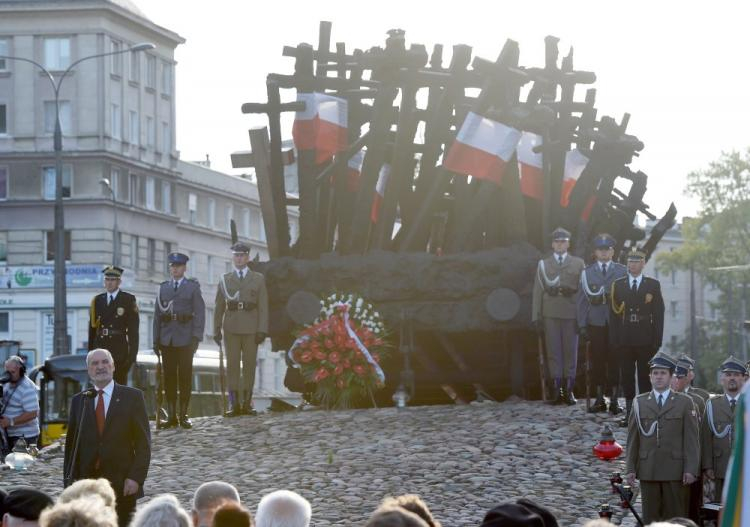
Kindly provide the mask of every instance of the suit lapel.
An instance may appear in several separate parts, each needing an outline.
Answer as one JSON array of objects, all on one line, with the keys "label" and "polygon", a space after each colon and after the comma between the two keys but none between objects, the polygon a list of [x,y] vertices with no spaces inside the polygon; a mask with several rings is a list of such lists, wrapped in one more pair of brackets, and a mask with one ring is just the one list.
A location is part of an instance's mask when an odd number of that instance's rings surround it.
[{"label": "suit lapel", "polygon": [[119,408],[121,391],[119,385],[115,382],[113,389],[110,401],[109,407],[106,414],[105,421],[104,433],[106,434],[114,415]]},{"label": "suit lapel", "polygon": [[[729,402],[726,397],[726,395],[722,395],[718,401],[714,401],[714,409],[720,409],[720,412],[724,414],[724,416],[727,420],[732,421],[733,417]],[[717,405],[716,403],[720,403]]]},{"label": "suit lapel", "polygon": [[660,413],[656,399],[653,397],[653,393],[649,391],[649,394],[647,398],[646,397],[646,402],[645,406],[651,410],[655,415],[659,415]]}]

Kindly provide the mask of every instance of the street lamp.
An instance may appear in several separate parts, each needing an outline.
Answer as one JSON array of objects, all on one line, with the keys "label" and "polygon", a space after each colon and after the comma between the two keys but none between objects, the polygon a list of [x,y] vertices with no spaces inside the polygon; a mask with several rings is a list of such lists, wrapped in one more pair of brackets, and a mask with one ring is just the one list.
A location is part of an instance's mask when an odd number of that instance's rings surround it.
[{"label": "street lamp", "polygon": [[109,178],[103,178],[99,181],[105,189],[109,192],[111,196],[114,214],[113,229],[113,257],[112,261],[113,265],[119,265],[119,252],[118,229],[118,216],[115,190],[113,186],[115,183],[114,181],[110,182]]},{"label": "street lamp", "polygon": [[55,127],[53,139],[55,158],[55,188],[54,221],[55,250],[54,265],[54,330],[53,355],[63,355],[69,353],[67,330],[67,311],[65,269],[65,237],[63,207],[63,199],[62,133],[61,129],[59,97],[61,84],[74,67],[86,60],[131,52],[145,51],[156,47],[151,43],[140,43],[126,49],[87,56],[72,63],[59,77],[56,82],[54,75],[42,65],[33,60],[26,58],[0,55],[1,59],[20,61],[30,63],[42,71],[51,83],[55,97]]}]

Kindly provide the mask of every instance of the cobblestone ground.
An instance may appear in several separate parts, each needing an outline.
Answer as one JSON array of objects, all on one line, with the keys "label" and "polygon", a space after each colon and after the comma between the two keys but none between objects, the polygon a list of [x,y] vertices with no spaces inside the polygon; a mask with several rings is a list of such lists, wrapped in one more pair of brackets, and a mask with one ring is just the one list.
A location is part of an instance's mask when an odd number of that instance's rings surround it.
[{"label": "cobblestone ground", "polygon": [[[623,460],[609,463],[596,459],[591,452],[605,422],[612,423],[617,440],[624,446],[626,431],[615,426],[615,420],[603,414],[586,414],[583,402],[574,407],[553,407],[519,400],[500,403],[487,402],[461,406],[397,408],[328,412],[318,410],[227,419],[216,417],[194,419],[194,430],[153,431],[153,456],[146,488],[147,497],[171,491],[188,508],[193,490],[202,482],[221,478],[239,487],[243,502],[253,510],[261,496],[272,490],[286,488],[298,491],[312,502],[314,525],[362,525],[384,496],[406,493],[421,494],[443,526],[477,526],[488,509],[501,502],[527,497],[551,508],[563,526],[580,525],[596,516],[598,504],[609,502],[616,511],[615,521],[619,523],[624,516],[609,488],[608,475],[613,471],[625,472]],[[31,484],[57,496],[62,478],[62,459],[54,446],[46,450],[32,469],[25,473],[0,472],[1,485]],[[622,525],[635,525],[630,516],[625,516]]]}]

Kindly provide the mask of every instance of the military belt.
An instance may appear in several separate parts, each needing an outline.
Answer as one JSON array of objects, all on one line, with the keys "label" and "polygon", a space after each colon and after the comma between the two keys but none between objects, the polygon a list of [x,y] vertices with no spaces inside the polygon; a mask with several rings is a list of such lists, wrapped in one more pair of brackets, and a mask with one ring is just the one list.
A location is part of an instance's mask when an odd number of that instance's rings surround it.
[{"label": "military belt", "polygon": [[169,314],[161,314],[160,318],[162,322],[168,322],[172,321],[185,322],[192,321],[193,315],[189,313],[181,313],[179,314],[173,313]]},{"label": "military belt", "polygon": [[250,311],[256,308],[256,304],[252,302],[227,301],[227,310],[232,311]]},{"label": "military belt", "polygon": [[97,331],[97,336],[104,336],[104,337],[124,335],[125,333],[124,331],[120,330],[105,328],[99,328]]}]

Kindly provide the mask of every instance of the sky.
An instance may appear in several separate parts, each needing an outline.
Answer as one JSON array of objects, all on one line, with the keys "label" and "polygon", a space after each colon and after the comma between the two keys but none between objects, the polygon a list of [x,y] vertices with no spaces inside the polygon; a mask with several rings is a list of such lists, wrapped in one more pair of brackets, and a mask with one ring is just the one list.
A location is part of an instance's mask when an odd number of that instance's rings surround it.
[{"label": "sky", "polygon": [[[626,111],[631,114],[628,132],[637,135],[646,146],[630,167],[650,175],[646,200],[660,217],[674,200],[681,216],[695,214],[700,204],[684,193],[687,173],[705,168],[724,152],[748,148],[747,126],[750,121],[750,72],[745,59],[749,46],[747,23],[750,7],[745,2],[607,1],[473,1],[450,2],[413,0],[381,0],[374,2],[328,0],[312,1],[184,0],[134,0],[154,23],[178,32],[187,42],[176,49],[177,145],[183,160],[204,160],[208,154],[214,169],[238,175],[244,171],[231,168],[230,152],[249,149],[248,128],[267,125],[266,117],[241,114],[241,103],[266,101],[265,78],[268,73],[293,73],[293,58],[282,57],[282,47],[307,42],[316,46],[320,20],[333,22],[332,42],[345,42],[348,50],[383,45],[389,28],[405,29],[407,43],[444,44],[446,66],[453,44],[469,44],[480,57],[494,60],[508,37],[520,42],[520,65],[543,66],[545,35],[559,36],[561,57],[573,45],[576,69],[596,72],[598,114],[621,118]],[[284,138],[291,138],[292,115],[283,120]],[[295,100],[295,92],[282,91],[282,102]],[[576,97],[582,101],[585,88]]]}]

